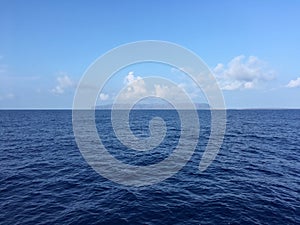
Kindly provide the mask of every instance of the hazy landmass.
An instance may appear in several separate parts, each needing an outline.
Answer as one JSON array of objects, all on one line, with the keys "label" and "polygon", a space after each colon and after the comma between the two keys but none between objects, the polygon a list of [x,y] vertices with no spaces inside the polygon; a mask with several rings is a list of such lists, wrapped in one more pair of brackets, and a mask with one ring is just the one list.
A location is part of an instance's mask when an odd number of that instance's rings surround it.
[{"label": "hazy landmass", "polygon": [[[170,109],[174,109],[174,108],[171,104],[163,103],[139,103],[135,105],[134,105],[133,109],[162,109],[166,110]],[[205,103],[195,103],[194,105],[196,109],[210,109],[210,108],[209,104]],[[96,109],[112,109],[113,105],[114,104],[106,104],[104,105],[100,105],[96,106]],[[114,105],[114,108],[119,109],[126,109],[130,108],[128,104],[116,104],[118,105]],[[188,104],[182,103],[179,104],[179,109],[191,109],[191,108]]]}]

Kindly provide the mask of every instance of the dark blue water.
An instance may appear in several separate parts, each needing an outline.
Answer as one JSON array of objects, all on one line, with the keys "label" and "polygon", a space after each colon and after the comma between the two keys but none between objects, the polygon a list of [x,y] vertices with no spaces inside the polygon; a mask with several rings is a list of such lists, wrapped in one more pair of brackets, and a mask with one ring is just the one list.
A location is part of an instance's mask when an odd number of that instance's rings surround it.
[{"label": "dark blue water", "polygon": [[[153,224],[300,224],[300,110],[247,110],[235,111],[227,111],[227,129],[223,145],[216,159],[204,173],[199,173],[198,165],[210,135],[210,111],[198,111],[201,125],[199,143],[189,163],[173,177],[152,186],[137,188],[121,186],[97,174],[86,162],[81,155],[76,144],[72,129],[72,111],[0,111],[0,224]],[[159,162],[171,154],[180,137],[180,125],[176,111],[132,111],[130,123],[133,131],[137,136],[148,136],[150,131],[144,125],[154,116],[160,116],[165,119],[168,128],[166,137],[159,147],[144,154],[128,149],[117,140],[111,128],[110,111],[97,111],[96,120],[99,134],[110,153],[123,162],[135,165],[146,165]]]}]

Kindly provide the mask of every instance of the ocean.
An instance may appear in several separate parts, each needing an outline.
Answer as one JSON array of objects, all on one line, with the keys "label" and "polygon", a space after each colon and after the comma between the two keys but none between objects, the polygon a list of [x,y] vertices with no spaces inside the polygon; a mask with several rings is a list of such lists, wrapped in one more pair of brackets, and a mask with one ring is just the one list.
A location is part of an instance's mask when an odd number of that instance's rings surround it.
[{"label": "ocean", "polygon": [[[194,153],[186,165],[173,176],[156,184],[140,187],[123,186],[99,175],[85,160],[78,149],[73,132],[71,110],[0,110],[0,224],[164,224],[300,224],[300,110],[228,110],[226,130],[223,144],[215,160],[204,172],[200,172],[198,167],[210,134],[210,111],[199,110],[200,131],[199,140]],[[118,140],[112,128],[109,110],[96,110],[97,131],[104,145],[112,156],[124,163],[140,166],[145,166],[157,163],[167,158],[177,145],[180,137],[180,123],[178,113],[174,110],[133,110],[130,115],[130,124],[132,131],[136,136],[145,137],[151,135],[146,125],[151,118],[158,116],[164,119],[167,129],[166,136],[157,148],[144,152],[139,152],[129,149]]]}]

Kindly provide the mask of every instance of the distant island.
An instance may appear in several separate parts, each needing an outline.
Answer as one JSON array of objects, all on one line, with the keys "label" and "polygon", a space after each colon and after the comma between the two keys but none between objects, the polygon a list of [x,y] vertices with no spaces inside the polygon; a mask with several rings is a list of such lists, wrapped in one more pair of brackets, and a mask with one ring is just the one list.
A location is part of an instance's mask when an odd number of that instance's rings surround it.
[{"label": "distant island", "polygon": [[[159,109],[170,110],[175,108],[170,104],[164,103],[163,103],[137,103],[133,108],[133,109],[142,110],[152,110],[150,109],[161,110]],[[210,109],[210,105],[206,103],[194,103],[195,108],[198,110],[208,110]],[[113,105],[114,104],[107,104],[103,105],[97,105],[95,108],[95,109],[100,110],[111,110]],[[128,104],[119,104],[117,105],[113,106],[118,109],[129,109]],[[181,103],[177,105],[181,106],[180,107],[180,109],[189,109],[191,108],[187,105],[189,104]]]}]

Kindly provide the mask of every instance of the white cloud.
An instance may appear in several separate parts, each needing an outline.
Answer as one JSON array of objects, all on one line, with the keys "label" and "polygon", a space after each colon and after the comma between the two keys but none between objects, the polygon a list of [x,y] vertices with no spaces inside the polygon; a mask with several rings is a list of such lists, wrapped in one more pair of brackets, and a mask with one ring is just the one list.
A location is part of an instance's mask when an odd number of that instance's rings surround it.
[{"label": "white cloud", "polygon": [[[130,72],[124,79],[124,83],[127,85],[125,90],[123,91],[119,97],[123,102],[134,100],[141,97],[146,96],[151,96],[166,99],[172,99],[176,101],[180,102],[182,99],[178,92],[177,88],[164,83],[155,83],[155,79],[150,82],[146,82],[142,77],[134,75],[134,72]],[[185,88],[186,84],[182,83],[181,83],[177,85],[181,89],[185,90]]]},{"label": "white cloud", "polygon": [[[178,92],[177,88],[175,88],[175,87],[162,84],[155,84],[154,87],[154,91],[152,91],[153,95],[153,96],[164,99],[164,98],[171,99],[171,100],[179,102],[182,101],[182,97]],[[176,86],[185,91],[182,84]]]},{"label": "white cloud", "polygon": [[154,86],[155,90],[155,97],[164,98],[165,98],[170,92],[171,94],[170,89],[168,86],[164,85],[155,84]]},{"label": "white cloud", "polygon": [[222,85],[221,83],[221,89],[224,90],[235,90],[240,88],[241,86],[241,82],[237,81],[225,82],[224,80]]},{"label": "white cloud", "polygon": [[133,71],[131,71],[131,73],[130,71],[126,77],[125,76],[124,83],[128,85],[133,83],[139,80],[141,80],[143,79],[139,76],[135,76]]},{"label": "white cloud", "polygon": [[99,97],[101,101],[105,101],[109,99],[109,95],[104,93],[101,93]]},{"label": "white cloud", "polygon": [[57,83],[58,83],[56,87],[51,90],[52,93],[57,94],[62,94],[66,91],[65,90],[75,86],[75,84],[70,78],[68,75],[61,75],[63,76],[57,77]]},{"label": "white cloud", "polygon": [[125,77],[124,82],[127,86],[127,88],[125,92],[124,91],[120,97],[120,98],[124,100],[128,100],[142,95],[148,92],[147,91],[146,85],[143,79],[139,76],[135,76],[133,72],[129,72],[127,76]]},{"label": "white cloud", "polygon": [[274,79],[275,76],[273,71],[267,68],[266,63],[254,56],[246,57],[241,55],[234,58],[225,66],[224,64],[220,63],[213,69],[220,86],[222,90],[250,89],[255,88],[258,84]]},{"label": "white cloud", "polygon": [[300,77],[296,78],[298,79],[292,80],[286,85],[286,87],[291,88],[293,88],[300,87]]}]

